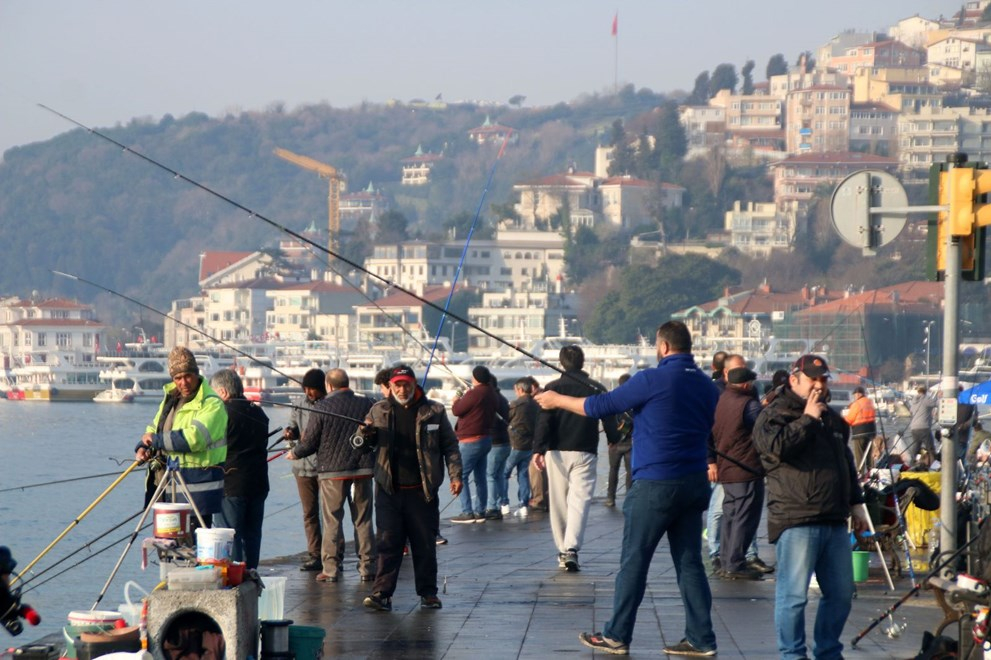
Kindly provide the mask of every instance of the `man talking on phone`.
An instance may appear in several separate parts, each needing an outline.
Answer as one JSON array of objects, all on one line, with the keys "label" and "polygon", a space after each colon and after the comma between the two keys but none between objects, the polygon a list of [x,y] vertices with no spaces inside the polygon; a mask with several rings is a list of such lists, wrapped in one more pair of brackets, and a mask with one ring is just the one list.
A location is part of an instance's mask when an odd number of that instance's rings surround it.
[{"label": "man talking on phone", "polygon": [[815,621],[812,654],[815,658],[841,658],[843,646],[839,639],[851,608],[854,592],[848,519],[852,516],[854,528],[859,532],[867,527],[862,494],[849,444],[850,427],[844,419],[827,406],[829,369],[823,357],[805,354],[795,362],[784,390],[759,414],[752,437],[766,472],[768,513],[767,524],[769,541],[775,544],[777,564],[775,623],[780,659],[787,660],[810,657],[806,647],[805,615],[810,579],[814,571],[822,594]]}]

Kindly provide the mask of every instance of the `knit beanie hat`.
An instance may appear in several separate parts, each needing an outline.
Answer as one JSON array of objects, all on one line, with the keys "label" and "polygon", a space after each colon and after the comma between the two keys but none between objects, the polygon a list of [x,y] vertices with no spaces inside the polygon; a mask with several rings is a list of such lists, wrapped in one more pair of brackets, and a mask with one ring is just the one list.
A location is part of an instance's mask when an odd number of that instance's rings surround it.
[{"label": "knit beanie hat", "polygon": [[302,383],[302,387],[315,389],[326,393],[325,376],[324,370],[316,369],[311,369],[305,373]]},{"label": "knit beanie hat", "polygon": [[199,374],[198,367],[194,355],[186,347],[180,346],[175,346],[169,354],[168,363],[169,375],[174,378],[176,375],[186,373]]}]

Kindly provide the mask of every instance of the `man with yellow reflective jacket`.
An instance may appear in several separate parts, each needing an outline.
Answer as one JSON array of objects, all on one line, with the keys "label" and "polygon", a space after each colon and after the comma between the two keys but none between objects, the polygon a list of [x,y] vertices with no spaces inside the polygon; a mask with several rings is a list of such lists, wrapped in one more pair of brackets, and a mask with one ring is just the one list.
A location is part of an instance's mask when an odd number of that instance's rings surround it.
[{"label": "man with yellow reflective jacket", "polygon": [[[136,460],[148,460],[156,450],[166,457],[178,459],[179,473],[188,487],[194,504],[204,518],[206,525],[211,526],[213,513],[220,513],[224,490],[224,476],[223,467],[227,453],[226,441],[227,415],[223,401],[200,374],[193,354],[185,347],[177,346],[171,351],[168,361],[169,373],[174,381],[164,387],[165,396],[153,421],[147,427],[136,450]],[[156,471],[153,463],[150,470],[156,484],[162,475],[161,467]],[[151,490],[146,493],[146,507],[153,492],[153,486],[149,485]],[[177,493],[177,501],[187,501],[181,493]]]}]

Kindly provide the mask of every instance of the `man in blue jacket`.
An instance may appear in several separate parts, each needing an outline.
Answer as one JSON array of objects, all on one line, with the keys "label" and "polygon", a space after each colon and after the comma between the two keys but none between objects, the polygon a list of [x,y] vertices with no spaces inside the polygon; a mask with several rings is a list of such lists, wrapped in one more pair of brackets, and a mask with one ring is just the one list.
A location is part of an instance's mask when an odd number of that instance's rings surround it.
[{"label": "man in blue jacket", "polygon": [[615,654],[628,654],[638,608],[645,593],[648,569],[658,542],[666,533],[686,615],[685,638],[663,650],[670,655],[715,656],[716,642],[711,620],[711,594],[701,556],[702,514],[709,500],[706,458],[706,444],[712,427],[719,394],[711,379],[696,366],[691,351],[691,336],[685,324],[671,320],[658,328],[656,339],[659,366],[639,372],[613,392],[581,398],[570,397],[549,391],[535,397],[542,408],[559,408],[595,419],[633,409],[633,484],[623,504],[625,521],[620,567],[616,578],[613,615],[601,633],[580,633],[579,638],[584,645]]}]

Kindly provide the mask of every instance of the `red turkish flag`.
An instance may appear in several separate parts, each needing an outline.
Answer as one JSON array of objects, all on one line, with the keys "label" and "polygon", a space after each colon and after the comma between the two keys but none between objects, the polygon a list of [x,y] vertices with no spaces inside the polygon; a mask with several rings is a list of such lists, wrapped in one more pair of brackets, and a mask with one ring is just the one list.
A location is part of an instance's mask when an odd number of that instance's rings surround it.
[{"label": "red turkish flag", "polygon": [[612,23],[611,35],[615,37],[618,35],[618,12],[614,15],[614,19]]}]

